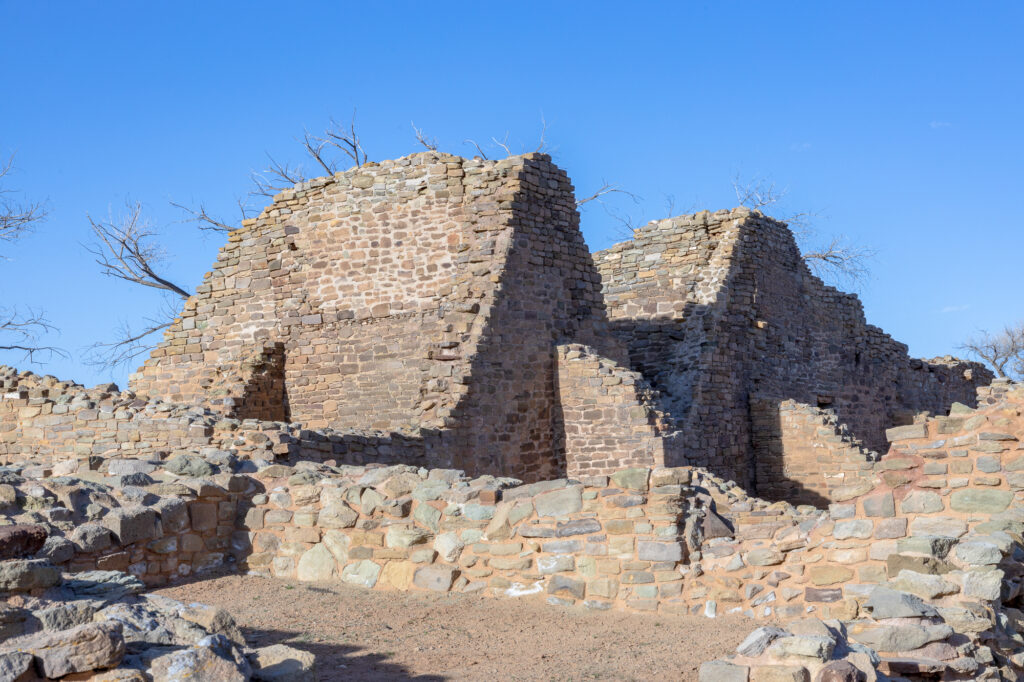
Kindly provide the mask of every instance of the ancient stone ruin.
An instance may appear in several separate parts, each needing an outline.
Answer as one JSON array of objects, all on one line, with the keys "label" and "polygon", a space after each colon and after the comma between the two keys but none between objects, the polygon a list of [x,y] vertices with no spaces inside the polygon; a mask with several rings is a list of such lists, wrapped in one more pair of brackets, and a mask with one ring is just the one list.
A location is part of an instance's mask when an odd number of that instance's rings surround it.
[{"label": "ancient stone ruin", "polygon": [[[808,271],[786,226],[745,208],[651,222],[626,242],[591,255],[580,234],[572,184],[542,153],[485,162],[430,152],[361,167],[294,186],[230,237],[209,274],[125,392],[112,385],[92,388],[0,367],[0,590],[9,596],[0,617],[0,670],[32,668],[51,677],[115,667],[129,679],[166,679],[167,668],[217,664],[227,679],[272,679],[283,668],[309,680],[314,664],[297,651],[248,650],[228,615],[142,595],[142,588],[224,568],[289,579],[348,583],[371,589],[474,593],[493,598],[543,598],[553,605],[672,614],[739,614],[780,624],[758,628],[731,659],[704,664],[704,680],[1019,679],[1024,671],[1020,559],[1024,554],[1024,389],[957,358],[911,359],[904,346],[866,322],[858,299],[827,286]],[[49,653],[55,646],[87,653],[60,667]]]}]

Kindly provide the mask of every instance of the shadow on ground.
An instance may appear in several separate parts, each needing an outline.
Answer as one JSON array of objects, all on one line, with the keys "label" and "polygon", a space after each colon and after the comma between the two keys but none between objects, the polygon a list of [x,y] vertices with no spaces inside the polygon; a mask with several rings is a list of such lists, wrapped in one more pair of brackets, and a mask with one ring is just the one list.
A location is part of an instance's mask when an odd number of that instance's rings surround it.
[{"label": "shadow on ground", "polygon": [[362,647],[346,644],[335,644],[313,640],[305,641],[302,631],[269,630],[242,627],[242,631],[250,647],[261,647],[280,643],[312,653],[316,656],[317,678],[320,682],[332,682],[345,680],[394,681],[414,680],[418,682],[444,682],[447,678],[437,675],[413,675],[404,665],[388,662],[388,654],[370,653],[360,653]]}]

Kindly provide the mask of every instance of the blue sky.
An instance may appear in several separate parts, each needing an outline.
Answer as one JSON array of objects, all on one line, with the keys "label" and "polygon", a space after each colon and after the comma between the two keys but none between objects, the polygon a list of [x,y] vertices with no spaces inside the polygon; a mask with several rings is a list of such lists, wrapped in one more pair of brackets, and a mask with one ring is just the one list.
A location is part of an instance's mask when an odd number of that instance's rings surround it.
[{"label": "blue sky", "polygon": [[[868,318],[924,357],[948,353],[969,333],[1024,317],[1019,291],[1024,237],[1016,201],[1024,184],[1023,4],[950,2],[764,3],[525,2],[517,3],[27,2],[0,0],[0,93],[0,152],[16,152],[17,172],[6,185],[49,205],[49,220],[6,252],[0,267],[0,301],[44,310],[61,335],[48,338],[72,354],[31,369],[90,384],[112,379],[125,386],[128,369],[110,373],[82,364],[82,351],[95,341],[111,339],[122,322],[136,323],[159,308],[160,296],[102,276],[81,245],[91,241],[86,214],[102,217],[129,199],[141,201],[164,239],[168,274],[194,287],[213,263],[220,240],[186,226],[168,202],[200,202],[228,216],[269,153],[281,160],[303,161],[296,137],[358,109],[357,122],[371,160],[416,152],[411,120],[449,152],[473,155],[466,138],[484,141],[506,134],[515,149],[535,147],[544,118],[552,153],[583,195],[610,181],[643,197],[637,204],[618,196],[612,208],[641,222],[666,216],[669,196],[677,213],[733,206],[732,178],[767,178],[788,189],[782,211],[815,210],[820,234],[842,234],[877,251],[870,280],[860,287]],[[621,225],[600,206],[589,204],[582,216],[584,236],[595,251],[618,240]],[[0,362],[28,367],[17,354],[0,353]]]}]

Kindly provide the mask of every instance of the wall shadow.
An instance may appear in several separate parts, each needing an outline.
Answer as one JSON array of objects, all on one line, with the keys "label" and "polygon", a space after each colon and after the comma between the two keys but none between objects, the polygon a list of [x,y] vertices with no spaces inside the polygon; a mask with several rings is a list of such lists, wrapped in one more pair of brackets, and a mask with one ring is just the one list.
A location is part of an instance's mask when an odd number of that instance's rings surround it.
[{"label": "wall shadow", "polygon": [[302,640],[302,631],[272,630],[242,627],[242,632],[250,646],[263,647],[279,643],[312,653],[316,656],[317,679],[321,682],[347,682],[351,680],[362,680],[382,682],[412,680],[419,682],[443,682],[448,678],[435,674],[416,675],[400,664],[389,661],[386,654],[365,652],[362,647],[349,644],[335,644]]}]

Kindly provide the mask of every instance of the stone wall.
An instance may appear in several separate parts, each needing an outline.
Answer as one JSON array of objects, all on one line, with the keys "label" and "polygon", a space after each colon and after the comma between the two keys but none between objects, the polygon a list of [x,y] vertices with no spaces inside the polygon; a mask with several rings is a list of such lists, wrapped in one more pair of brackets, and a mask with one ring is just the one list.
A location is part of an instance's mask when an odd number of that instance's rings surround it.
[{"label": "stone wall", "polygon": [[664,465],[665,440],[675,437],[672,424],[657,408],[654,393],[640,375],[580,344],[558,346],[558,399],[564,427],[564,446],[569,476],[606,475],[628,466],[660,467]]},{"label": "stone wall", "polygon": [[578,219],[569,179],[542,153],[489,162],[427,152],[310,181],[278,195],[260,217],[231,234],[215,265],[157,349],[131,380],[137,394],[180,403],[208,405],[228,416],[300,422],[308,429],[375,429],[429,441],[439,432],[444,445],[427,448],[437,465],[453,464],[475,472],[506,473],[534,479],[557,475],[566,465],[554,439],[560,430],[554,396],[554,343],[576,340],[598,346],[614,357],[616,346],[605,330],[598,278],[578,228]]},{"label": "stone wall", "polygon": [[834,410],[804,405],[792,400],[751,399],[750,407],[755,473],[759,495],[772,500],[785,500],[794,504],[811,504],[824,508],[845,490],[871,479],[873,464],[880,455],[866,448],[850,434],[846,425],[840,424]]},{"label": "stone wall", "polygon": [[973,404],[976,387],[990,381],[993,375],[980,365],[947,358],[925,361],[909,358],[906,347],[866,322],[858,298],[827,286],[809,272],[787,227],[756,212],[736,209],[656,221],[636,231],[634,239],[595,254],[613,332],[629,347],[631,367],[641,373],[660,394],[664,410],[671,415],[684,434],[666,453],[666,463],[704,465],[755,490],[776,486],[777,481],[756,481],[757,462],[771,454],[752,450],[751,400],[795,400],[809,406],[831,407],[854,436],[870,449],[883,450],[885,428],[910,422],[917,413],[944,414],[954,400]]}]

